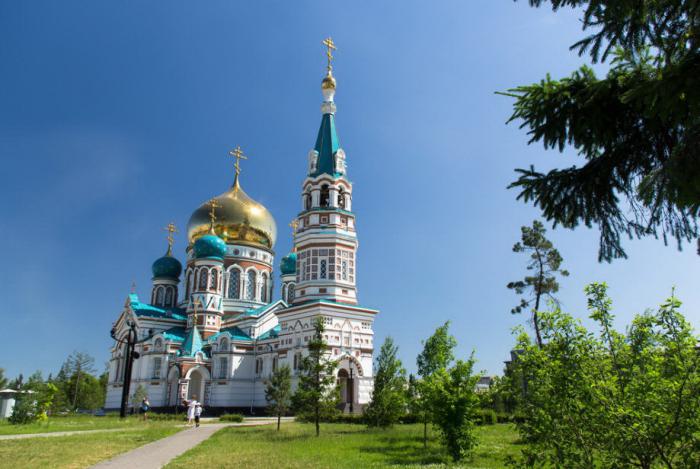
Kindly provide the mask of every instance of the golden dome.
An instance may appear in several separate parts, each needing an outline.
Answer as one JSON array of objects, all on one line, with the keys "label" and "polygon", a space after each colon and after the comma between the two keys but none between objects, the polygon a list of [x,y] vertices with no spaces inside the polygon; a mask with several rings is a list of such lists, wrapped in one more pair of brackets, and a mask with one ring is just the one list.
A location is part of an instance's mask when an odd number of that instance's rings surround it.
[{"label": "golden dome", "polygon": [[336,81],[334,77],[332,75],[330,71],[329,71],[322,81],[322,89],[325,90],[330,89],[335,90],[336,88]]},{"label": "golden dome", "polygon": [[[226,192],[214,198],[220,207],[215,210],[216,218],[214,224],[214,232],[227,243],[236,243],[268,249],[272,249],[276,240],[276,223],[269,211],[261,204],[250,198],[242,189],[236,177],[233,187]],[[211,225],[210,218],[210,204],[208,200],[193,212],[187,226],[187,232],[189,243],[193,243],[197,238],[209,233]]]}]

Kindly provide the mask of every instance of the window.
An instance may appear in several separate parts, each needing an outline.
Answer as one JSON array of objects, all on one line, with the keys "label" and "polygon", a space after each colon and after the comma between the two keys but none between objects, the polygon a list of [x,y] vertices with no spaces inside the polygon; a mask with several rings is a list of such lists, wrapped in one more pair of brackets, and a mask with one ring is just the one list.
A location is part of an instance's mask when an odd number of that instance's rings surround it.
[{"label": "window", "polygon": [[320,219],[320,223],[323,224],[328,224],[328,216],[321,216]]},{"label": "window", "polygon": [[342,278],[343,280],[347,280],[348,278],[348,265],[346,260],[343,260],[341,264]]},{"label": "window", "polygon": [[329,185],[325,184],[321,187],[320,198],[320,206],[323,207],[328,207],[329,205],[330,194],[329,189]]},{"label": "window", "polygon": [[276,356],[274,356],[272,360],[272,372],[273,372],[277,371],[278,365],[278,357]]},{"label": "window", "polygon": [[323,319],[323,324],[327,326],[333,325],[332,324],[332,318],[330,317],[324,316]]},{"label": "window", "polygon": [[165,295],[165,306],[172,306],[173,304],[173,288],[169,286],[166,290]]},{"label": "window", "polygon": [[345,209],[346,206],[344,189],[341,186],[338,196],[338,207],[342,209]]},{"label": "window", "polygon": [[261,291],[261,301],[265,303],[267,303],[267,291],[268,287],[267,276],[264,272],[261,277],[261,284],[262,282]]},{"label": "window", "polygon": [[201,269],[199,273],[199,277],[198,288],[200,291],[204,291],[207,289],[208,277],[208,269]]},{"label": "window", "polygon": [[155,305],[158,306],[162,306],[164,303],[164,290],[162,287],[158,287],[156,291],[156,296]]},{"label": "window", "polygon": [[308,193],[307,192],[304,196],[304,206],[305,210],[307,210],[311,209],[311,195]]},{"label": "window", "polygon": [[294,299],[294,295],[295,285],[291,283],[290,283],[287,290],[287,303],[291,304],[292,303]]},{"label": "window", "polygon": [[161,339],[159,338],[158,340],[157,338],[154,344],[154,350],[157,351],[161,351],[163,346],[163,343]]},{"label": "window", "polygon": [[301,352],[296,352],[294,355],[293,365],[293,369],[298,371],[301,367],[302,361],[302,356]]},{"label": "window", "polygon": [[256,275],[255,271],[251,270],[247,273],[246,292],[246,298],[244,299],[250,300],[254,300],[255,298],[256,279]]},{"label": "window", "polygon": [[219,351],[223,352],[227,352],[229,349],[229,344],[228,340],[224,338],[224,339],[221,340],[219,348]]},{"label": "window", "polygon": [[218,272],[216,269],[212,269],[211,272],[211,277],[209,289],[214,291],[218,290]]},{"label": "window", "polygon": [[152,378],[155,379],[160,379],[161,373],[162,358],[158,357],[157,357],[153,359],[153,363]]},{"label": "window", "polygon": [[320,278],[322,279],[326,279],[327,275],[327,262],[325,259],[320,261]]},{"label": "window", "polygon": [[226,379],[228,376],[228,358],[226,357],[219,357],[218,378],[221,379]]},{"label": "window", "polygon": [[228,298],[236,299],[240,299],[240,270],[236,269],[231,270],[229,275],[228,294]]},{"label": "window", "polygon": [[257,358],[256,361],[255,375],[259,375],[262,373],[263,367],[263,359],[261,358]]}]

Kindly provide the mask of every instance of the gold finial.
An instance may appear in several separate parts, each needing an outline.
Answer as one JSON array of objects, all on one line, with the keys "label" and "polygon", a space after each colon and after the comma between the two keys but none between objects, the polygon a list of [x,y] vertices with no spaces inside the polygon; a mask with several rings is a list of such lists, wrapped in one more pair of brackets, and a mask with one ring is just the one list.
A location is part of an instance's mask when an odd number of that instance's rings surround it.
[{"label": "gold finial", "polygon": [[243,159],[245,160],[249,158],[243,154],[244,153],[238,144],[237,147],[229,152],[229,155],[237,159],[234,165],[235,171],[235,177],[234,186],[238,185],[238,178],[241,170],[240,167],[240,160]]},{"label": "gold finial", "polygon": [[327,37],[322,43],[328,48],[326,53],[327,57],[327,67],[328,75],[331,75],[332,71],[332,62],[333,58],[332,51],[337,49],[331,37]]},{"label": "gold finial", "polygon": [[[296,235],[299,224],[298,220],[297,219],[293,219],[291,223],[289,225],[292,229],[293,235],[293,239]],[[296,247],[294,244],[292,251],[292,252],[296,252]]]},{"label": "gold finial", "polygon": [[199,298],[195,298],[193,302],[193,327],[197,328],[197,321],[198,317],[197,312],[197,306],[203,306],[200,299]]},{"label": "gold finial", "polygon": [[214,230],[214,226],[216,219],[216,214],[215,210],[222,207],[223,206],[214,199],[211,199],[209,202],[210,209],[209,213],[210,219],[210,230],[213,234]]},{"label": "gold finial", "polygon": [[178,232],[173,222],[171,222],[163,229],[168,232],[167,241],[168,239],[168,250],[166,254],[167,255],[171,255],[172,253],[172,249],[174,241],[174,233]]}]

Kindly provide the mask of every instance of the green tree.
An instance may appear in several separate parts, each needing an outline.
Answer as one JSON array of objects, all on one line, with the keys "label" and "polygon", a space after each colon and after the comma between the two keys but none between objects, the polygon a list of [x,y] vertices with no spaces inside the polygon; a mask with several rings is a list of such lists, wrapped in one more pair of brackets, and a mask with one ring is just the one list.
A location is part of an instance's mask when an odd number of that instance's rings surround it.
[{"label": "green tree", "polygon": [[8,380],[6,376],[5,375],[5,370],[2,368],[0,368],[0,389],[5,389],[8,385]]},{"label": "green tree", "polygon": [[308,355],[302,359],[299,372],[297,389],[293,397],[293,408],[305,418],[310,418],[315,422],[316,436],[320,436],[320,422],[322,418],[330,418],[338,411],[339,395],[335,385],[334,372],[338,362],[332,360],[328,357],[326,345],[323,340],[324,325],[320,317],[314,321],[314,333],[307,345]]},{"label": "green tree", "polygon": [[454,349],[457,344],[455,338],[449,334],[449,320],[436,329],[432,336],[423,342],[423,351],[418,355],[417,360],[418,373],[422,379],[418,384],[418,393],[419,397],[416,403],[415,407],[422,419],[424,427],[423,437],[424,447],[427,447],[427,436],[428,424],[431,419],[431,412],[430,379],[438,370],[447,368],[454,359]]},{"label": "green tree", "polygon": [[58,411],[84,409],[97,409],[103,405],[106,392],[106,388],[100,380],[93,375],[95,371],[94,360],[90,355],[80,352],[73,352],[64,362],[59,372],[53,382],[58,388],[58,393],[54,400],[52,407],[52,411]]},{"label": "green tree", "polygon": [[66,374],[71,377],[73,390],[69,392],[71,397],[71,408],[76,411],[79,407],[79,402],[82,392],[86,388],[94,392],[94,386],[81,386],[83,379],[95,372],[94,363],[94,358],[88,354],[83,352],[75,351],[66,359],[63,366],[66,370]]},{"label": "green tree", "polygon": [[148,393],[146,388],[143,384],[139,384],[135,390],[131,397],[132,413],[135,413],[138,408],[143,400],[148,397]]},{"label": "green tree", "polygon": [[518,427],[527,446],[520,462],[523,466],[547,466],[577,468],[600,467],[696,467],[700,456],[700,399],[700,355],[697,351],[698,338],[678,310],[681,303],[673,296],[655,312],[649,311],[637,316],[624,334],[614,330],[611,306],[604,284],[592,284],[587,289],[590,317],[599,325],[597,334],[591,333],[578,321],[557,309],[542,314],[542,331],[546,340],[543,348],[533,345],[525,333],[520,335],[517,348],[522,350],[514,364],[528,383],[520,405],[526,419]]},{"label": "green tree", "polygon": [[22,373],[21,373],[16,377],[18,378],[13,379],[8,385],[9,388],[15,390],[21,390],[24,383],[24,378]]},{"label": "green tree", "polygon": [[397,357],[398,348],[391,337],[387,337],[381,347],[376,364],[376,372],[374,376],[374,387],[371,400],[365,414],[369,426],[384,427],[389,427],[398,422],[401,417],[406,414],[406,374],[401,362]]},{"label": "green tree", "polygon": [[568,276],[569,272],[560,268],[563,259],[558,251],[545,236],[546,231],[542,223],[536,220],[531,227],[521,226],[521,242],[517,242],[513,247],[513,252],[530,254],[530,258],[526,268],[533,275],[527,275],[524,279],[508,283],[506,287],[513,290],[519,295],[525,295],[519,304],[511,310],[511,314],[518,314],[529,307],[532,307],[532,319],[538,345],[543,345],[539,327],[538,314],[543,296],[556,301],[553,294],[559,291],[559,284],[555,275]]},{"label": "green tree", "polygon": [[266,384],[265,393],[266,399],[270,404],[269,408],[272,414],[277,416],[277,431],[280,430],[281,417],[290,409],[292,393],[291,386],[291,368],[287,365],[283,365],[273,372],[271,377]]},{"label": "green tree", "polygon": [[22,387],[22,392],[18,394],[12,414],[9,419],[10,423],[15,424],[23,424],[30,423],[37,420],[44,420],[48,419],[47,413],[57,392],[57,387],[53,384],[48,382],[44,382],[41,376],[41,372],[36,371]]},{"label": "green tree", "polygon": [[567,6],[582,9],[582,28],[593,32],[571,46],[581,55],[589,54],[593,62],[612,60],[606,76],[600,79],[587,65],[559,81],[547,77],[538,83],[518,87],[504,93],[515,98],[514,111],[509,121],[519,121],[530,135],[529,143],[540,142],[547,148],[574,148],[586,161],[584,165],[559,168],[543,173],[533,169],[516,169],[520,177],[509,186],[519,190],[518,199],[536,204],[547,219],[568,228],[597,225],[600,230],[599,261],[627,256],[622,246],[622,237],[663,236],[676,238],[679,248],[683,241],[690,241],[698,236],[697,220],[700,209],[700,39],[700,10],[696,0],[528,0],[535,8],[548,3],[554,11]]},{"label": "green tree", "polygon": [[450,369],[442,368],[437,370],[429,380],[432,414],[432,421],[440,430],[441,436],[444,443],[454,461],[458,461],[469,455],[477,441],[474,432],[474,419],[479,406],[479,401],[474,388],[480,376],[472,375],[474,360],[473,355],[468,361],[458,360]]}]

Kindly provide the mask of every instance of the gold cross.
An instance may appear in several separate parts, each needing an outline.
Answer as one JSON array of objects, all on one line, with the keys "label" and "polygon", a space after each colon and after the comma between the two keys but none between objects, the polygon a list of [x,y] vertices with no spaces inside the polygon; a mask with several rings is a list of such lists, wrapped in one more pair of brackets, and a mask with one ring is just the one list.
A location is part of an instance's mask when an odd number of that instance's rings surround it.
[{"label": "gold cross", "polygon": [[210,209],[209,213],[211,225],[212,230],[216,219],[216,214],[215,209],[223,207],[215,199],[211,199],[209,202]]},{"label": "gold cross", "polygon": [[235,168],[236,175],[237,177],[240,173],[240,160],[243,159],[245,160],[248,159],[244,154],[242,150],[238,144],[237,147],[233,150],[229,152],[229,155],[235,158],[236,158],[236,162],[234,166]]},{"label": "gold cross", "polygon": [[331,37],[327,37],[322,43],[327,47],[327,51],[326,53],[328,62],[327,67],[329,74],[332,70],[332,63],[331,63],[333,59],[332,51],[337,49]]},{"label": "gold cross", "polygon": [[299,225],[299,223],[297,219],[295,219],[288,225],[292,228],[293,234],[294,235],[296,235],[297,229]]},{"label": "gold cross", "polygon": [[173,244],[174,242],[174,233],[178,232],[173,222],[171,222],[163,229],[168,232],[168,238],[167,236],[168,243],[168,253],[171,253]]}]

